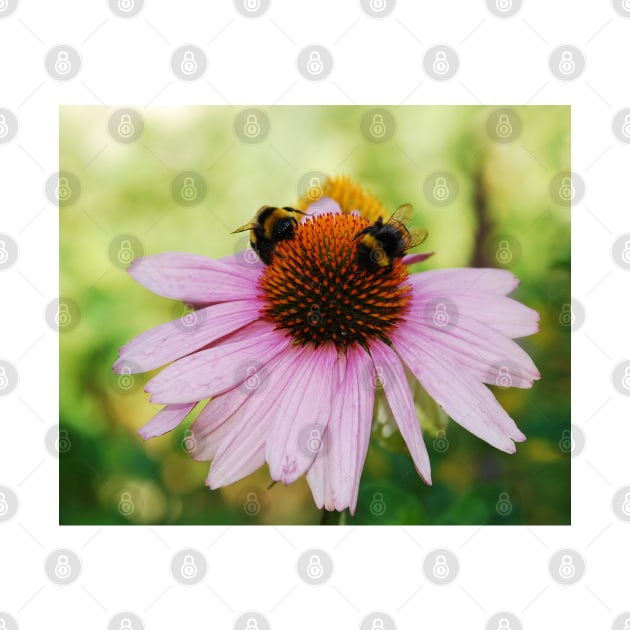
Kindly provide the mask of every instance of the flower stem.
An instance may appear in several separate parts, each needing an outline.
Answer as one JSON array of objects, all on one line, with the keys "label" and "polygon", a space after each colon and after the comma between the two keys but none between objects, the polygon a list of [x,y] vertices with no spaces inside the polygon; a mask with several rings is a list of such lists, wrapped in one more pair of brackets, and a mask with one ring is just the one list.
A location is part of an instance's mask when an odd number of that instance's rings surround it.
[{"label": "flower stem", "polygon": [[338,525],[345,524],[344,513],[346,512],[331,511],[325,510],[327,509],[322,509],[321,517],[320,521],[320,525]]}]

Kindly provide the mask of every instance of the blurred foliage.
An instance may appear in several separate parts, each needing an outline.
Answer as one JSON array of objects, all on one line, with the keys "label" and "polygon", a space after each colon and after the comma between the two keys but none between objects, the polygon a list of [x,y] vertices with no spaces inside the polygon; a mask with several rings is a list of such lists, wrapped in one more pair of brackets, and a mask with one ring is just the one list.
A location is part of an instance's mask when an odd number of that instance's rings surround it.
[{"label": "blurred foliage", "polygon": [[[461,266],[498,266],[495,254],[497,239],[508,235],[515,253],[509,267],[522,281],[514,296],[541,313],[541,331],[521,341],[543,374],[532,390],[497,390],[497,397],[528,437],[513,456],[499,452],[453,423],[436,422],[424,432],[433,469],[433,487],[423,485],[398,434],[385,423],[377,423],[365,466],[356,515],[343,514],[341,522],[359,524],[565,524],[570,522],[570,454],[561,447],[570,427],[570,329],[561,322],[562,307],[570,301],[570,211],[549,192],[553,177],[570,169],[570,110],[566,107],[516,107],[521,134],[511,142],[494,142],[488,123],[494,109],[479,107],[409,107],[390,108],[397,130],[386,142],[372,142],[361,134],[361,121],[368,107],[262,107],[270,119],[270,133],[259,143],[242,142],[235,124],[239,111],[230,107],[195,107],[142,110],[144,130],[136,142],[120,143],[107,131],[110,112],[96,107],[62,107],[60,114],[60,169],[74,174],[81,184],[80,196],[60,211],[61,295],[76,301],[81,315],[77,325],[60,336],[60,423],[71,439],[71,448],[60,457],[60,521],[65,524],[282,524],[313,524],[321,521],[304,478],[289,487],[271,483],[266,467],[238,484],[211,493],[203,484],[209,464],[191,460],[185,448],[189,422],[165,436],[145,442],[135,433],[158,410],[141,391],[150,374],[133,377],[133,388],[120,389],[111,369],[119,347],[137,334],[183,314],[183,306],[152,294],[138,285],[113,262],[111,247],[124,235],[134,235],[144,254],[172,251],[192,252],[215,258],[245,249],[247,237],[228,233],[248,220],[261,204],[293,205],[308,183],[309,173],[347,174],[377,196],[391,209],[409,201],[416,209],[416,221],[430,229],[424,249],[437,254],[413,270]],[[183,171],[196,171],[206,180],[207,194],[192,206],[179,204],[171,189],[174,178]],[[438,170],[448,173],[458,185],[448,204],[436,205],[425,192],[425,180]]]}]

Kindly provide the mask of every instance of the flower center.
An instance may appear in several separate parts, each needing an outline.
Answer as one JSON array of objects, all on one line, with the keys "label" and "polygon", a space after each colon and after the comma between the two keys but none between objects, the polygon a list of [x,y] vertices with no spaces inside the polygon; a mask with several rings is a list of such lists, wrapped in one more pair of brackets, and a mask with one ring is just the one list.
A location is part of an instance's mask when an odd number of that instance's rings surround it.
[{"label": "flower center", "polygon": [[297,229],[293,238],[277,244],[271,264],[266,266],[260,281],[265,301],[263,315],[280,329],[286,329],[299,344],[311,343],[315,345],[331,342],[342,348],[354,343],[365,345],[370,338],[378,338],[387,342],[389,333],[404,316],[410,297],[411,287],[405,283],[408,275],[406,265],[398,258],[389,265],[367,269],[359,264],[356,235],[370,224],[366,218],[347,214],[323,214],[306,220]]}]

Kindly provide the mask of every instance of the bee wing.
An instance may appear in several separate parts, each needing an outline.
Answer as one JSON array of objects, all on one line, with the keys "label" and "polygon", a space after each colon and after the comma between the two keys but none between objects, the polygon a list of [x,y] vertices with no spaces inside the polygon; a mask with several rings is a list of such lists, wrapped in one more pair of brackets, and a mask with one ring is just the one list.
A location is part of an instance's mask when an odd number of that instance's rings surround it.
[{"label": "bee wing", "polygon": [[239,233],[242,232],[254,229],[255,228],[257,224],[255,222],[251,222],[249,223],[244,225],[231,232],[231,234]]},{"label": "bee wing", "polygon": [[413,216],[413,206],[410,204],[403,204],[397,208],[387,222],[397,221],[405,225],[410,222]]},{"label": "bee wing", "polygon": [[408,247],[411,248],[416,246],[424,242],[428,236],[428,232],[426,228],[422,227],[412,227],[408,228],[409,234],[409,243]]}]

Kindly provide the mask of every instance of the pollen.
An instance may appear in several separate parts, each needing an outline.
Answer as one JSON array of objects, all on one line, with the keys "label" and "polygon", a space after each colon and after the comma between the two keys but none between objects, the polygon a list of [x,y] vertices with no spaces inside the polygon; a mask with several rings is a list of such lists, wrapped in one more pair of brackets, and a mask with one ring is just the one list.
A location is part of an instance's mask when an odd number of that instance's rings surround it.
[{"label": "pollen", "polygon": [[294,337],[296,344],[312,344],[316,346],[331,342],[342,349],[354,343],[365,345],[370,339],[375,338],[388,342],[388,337],[405,315],[410,298],[411,287],[406,283],[408,274],[406,265],[398,258],[390,265],[373,270],[368,270],[357,264],[357,241],[354,237],[370,223],[366,218],[348,214],[324,214],[304,220],[296,231],[292,239],[278,243],[271,264],[266,266],[260,282],[264,304],[262,315],[281,329],[285,330]]},{"label": "pollen", "polygon": [[377,220],[380,215],[387,219],[390,213],[386,210],[380,200],[365,190],[346,176],[334,176],[326,179],[322,185],[316,178],[312,181],[304,196],[299,199],[299,208],[305,212],[309,205],[323,196],[329,197],[338,203],[343,213],[347,214],[356,210],[371,223]]}]

